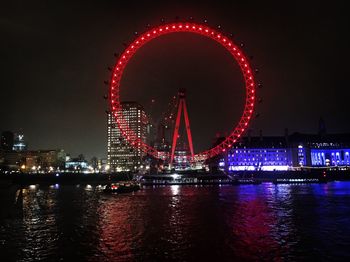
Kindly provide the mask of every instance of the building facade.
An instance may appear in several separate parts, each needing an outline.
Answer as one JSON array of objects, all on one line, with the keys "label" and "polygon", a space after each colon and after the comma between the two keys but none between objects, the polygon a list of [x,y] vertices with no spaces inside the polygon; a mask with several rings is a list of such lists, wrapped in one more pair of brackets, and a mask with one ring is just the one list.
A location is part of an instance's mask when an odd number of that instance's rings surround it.
[{"label": "building facade", "polygon": [[24,139],[24,135],[19,133],[17,133],[14,135],[14,139],[13,148],[11,148],[15,151],[23,151],[27,149],[27,146]]},{"label": "building facade", "polygon": [[[124,138],[116,123],[115,118],[110,112],[107,118],[107,162],[110,172],[131,171],[137,171],[143,164],[143,159],[146,155],[140,149],[132,147]],[[146,142],[147,132],[148,118],[144,109],[138,102],[122,102],[121,104],[122,108],[121,113],[125,121],[123,128],[129,128],[141,141]]]},{"label": "building facade", "polygon": [[302,134],[296,133],[289,136],[261,137],[245,137],[227,153],[221,157],[219,164],[219,168],[223,169],[229,172],[232,171],[258,170],[265,171],[278,171],[289,170],[312,167],[350,167],[350,134],[316,134]]},{"label": "building facade", "polygon": [[48,150],[14,151],[8,151],[4,153],[3,167],[9,170],[20,170],[23,172],[47,172],[57,170],[63,170],[65,163],[65,154],[64,150],[57,149],[59,150]]},{"label": "building facade", "polygon": [[259,170],[264,171],[275,171],[288,170],[293,164],[291,151],[288,147],[286,137],[261,137],[245,137],[226,154],[219,163],[219,167],[228,171]]},{"label": "building facade", "polygon": [[[317,135],[303,134],[296,133],[296,134],[291,135],[292,144],[294,148],[298,148],[299,152],[298,155],[302,155],[304,152],[304,163],[306,166],[323,167],[332,167],[336,166],[340,167],[345,166],[350,166],[350,134],[331,134],[321,133]],[[303,149],[303,152],[300,151]]]}]

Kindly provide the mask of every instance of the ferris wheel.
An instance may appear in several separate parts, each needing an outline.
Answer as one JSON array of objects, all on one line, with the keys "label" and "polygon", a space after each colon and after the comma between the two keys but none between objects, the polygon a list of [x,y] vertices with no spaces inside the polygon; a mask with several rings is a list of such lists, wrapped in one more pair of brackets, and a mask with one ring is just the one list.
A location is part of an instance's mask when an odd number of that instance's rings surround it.
[{"label": "ferris wheel", "polygon": [[110,81],[110,103],[111,111],[123,136],[131,146],[140,149],[148,155],[165,160],[164,154],[153,147],[147,144],[138,137],[133,130],[129,128],[121,112],[120,90],[123,73],[129,61],[133,56],[141,47],[150,42],[163,35],[185,32],[205,36],[217,42],[230,53],[239,66],[245,83],[245,105],[241,116],[238,122],[227,137],[220,143],[214,147],[198,153],[194,154],[193,149],[190,157],[194,161],[202,161],[215,156],[224,152],[233,146],[247,129],[248,125],[252,118],[254,110],[256,98],[256,85],[253,71],[246,56],[234,41],[224,34],[205,24],[189,22],[175,22],[161,25],[150,29],[136,38],[131,44],[127,46],[114,65]]}]

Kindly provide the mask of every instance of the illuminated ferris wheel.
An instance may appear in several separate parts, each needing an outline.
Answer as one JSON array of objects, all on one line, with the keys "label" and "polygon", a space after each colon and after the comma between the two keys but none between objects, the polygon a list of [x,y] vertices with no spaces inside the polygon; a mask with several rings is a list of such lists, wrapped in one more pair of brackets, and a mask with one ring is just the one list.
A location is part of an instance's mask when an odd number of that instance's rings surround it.
[{"label": "illuminated ferris wheel", "polygon": [[[194,154],[192,145],[191,148],[191,155],[189,156],[194,162],[198,161],[202,161],[215,156],[224,152],[235,144],[246,130],[253,114],[256,98],[256,85],[253,72],[246,56],[233,40],[220,32],[204,24],[189,22],[174,22],[155,27],[138,36],[123,52],[117,60],[112,71],[110,83],[110,99],[111,111],[122,134],[129,144],[156,158],[165,160],[164,154],[153,147],[147,144],[138,137],[128,126],[121,112],[120,94],[121,80],[125,69],[129,61],[140,48],[147,43],[163,35],[184,32],[201,35],[209,38],[217,42],[230,53],[238,64],[244,77],[245,87],[246,92],[244,109],[239,121],[235,125],[228,136],[219,144],[214,147],[199,153]],[[173,158],[173,154],[169,157]]]}]

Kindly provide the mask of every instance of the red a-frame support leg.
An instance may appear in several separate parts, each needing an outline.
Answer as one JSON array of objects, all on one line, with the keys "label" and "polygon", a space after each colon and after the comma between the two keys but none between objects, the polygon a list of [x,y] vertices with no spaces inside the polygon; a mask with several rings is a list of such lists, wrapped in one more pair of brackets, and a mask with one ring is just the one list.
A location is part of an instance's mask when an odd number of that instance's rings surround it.
[{"label": "red a-frame support leg", "polygon": [[180,89],[178,94],[179,98],[178,109],[176,120],[175,127],[173,135],[172,146],[171,151],[170,166],[174,165],[173,164],[175,151],[177,142],[179,129],[182,110],[183,108],[184,113],[186,129],[189,146],[191,155],[191,161],[193,161],[194,157],[194,151],[193,147],[192,138],[190,127],[190,124],[187,109],[185,99],[185,89]]}]

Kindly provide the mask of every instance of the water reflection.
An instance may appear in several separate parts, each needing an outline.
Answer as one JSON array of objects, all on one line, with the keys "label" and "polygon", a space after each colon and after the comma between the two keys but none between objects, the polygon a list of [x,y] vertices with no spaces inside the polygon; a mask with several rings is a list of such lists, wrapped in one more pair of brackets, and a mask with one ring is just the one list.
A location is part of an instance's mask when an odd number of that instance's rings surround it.
[{"label": "water reflection", "polygon": [[157,261],[172,260],[176,261],[251,260],[313,260],[345,259],[350,253],[347,246],[350,240],[350,183],[334,183],[309,185],[284,185],[264,184],[256,186],[170,186],[148,187],[132,194],[118,195],[103,194],[101,186],[85,185],[78,187],[74,185],[33,185],[20,189],[14,187],[0,191],[1,208],[0,217],[0,251],[4,256],[23,261],[41,260],[133,261]]},{"label": "water reflection", "polygon": [[172,194],[176,196],[177,195],[179,194],[180,186],[181,185],[172,185],[170,186]]},{"label": "water reflection", "polygon": [[17,240],[22,240],[21,242],[19,258],[26,260],[34,260],[38,257],[49,258],[56,249],[56,242],[58,235],[56,216],[54,210],[56,206],[56,200],[53,191],[41,189],[38,185],[30,185],[29,188],[20,189],[22,197],[19,197],[18,201],[22,201],[22,210],[23,212],[22,219],[17,221],[18,222],[17,226],[21,233],[23,240],[20,238]]},{"label": "water reflection", "polygon": [[[107,201],[102,201],[98,211],[100,214],[99,227],[100,233],[98,245],[103,258],[113,259],[113,257],[118,257],[119,261],[131,261],[133,257],[132,247],[135,236],[133,233],[133,227],[136,227],[135,223],[138,219],[131,219],[129,213],[133,207],[129,206],[125,198],[119,198],[119,196],[110,196]],[[134,218],[138,215],[134,213]]]}]

